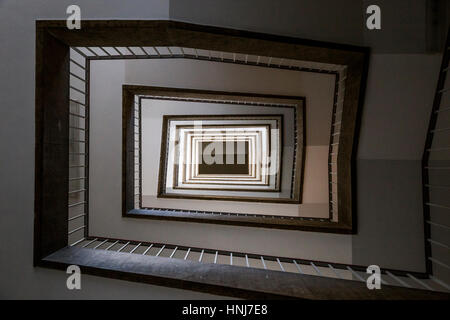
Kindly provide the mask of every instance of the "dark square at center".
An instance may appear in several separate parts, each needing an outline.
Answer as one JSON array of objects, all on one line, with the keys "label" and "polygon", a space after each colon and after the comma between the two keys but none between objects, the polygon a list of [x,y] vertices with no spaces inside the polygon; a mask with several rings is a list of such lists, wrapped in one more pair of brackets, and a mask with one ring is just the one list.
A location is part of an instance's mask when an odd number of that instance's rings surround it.
[{"label": "dark square at center", "polygon": [[[201,142],[201,147],[202,153],[200,156],[200,161],[198,170],[199,174],[225,175],[230,174],[242,174],[249,175],[249,145],[248,141],[232,142],[213,141],[211,142]],[[217,160],[209,165],[205,159],[205,152]],[[239,150],[238,148],[238,144],[240,144]],[[227,158],[229,159],[227,164]]]}]

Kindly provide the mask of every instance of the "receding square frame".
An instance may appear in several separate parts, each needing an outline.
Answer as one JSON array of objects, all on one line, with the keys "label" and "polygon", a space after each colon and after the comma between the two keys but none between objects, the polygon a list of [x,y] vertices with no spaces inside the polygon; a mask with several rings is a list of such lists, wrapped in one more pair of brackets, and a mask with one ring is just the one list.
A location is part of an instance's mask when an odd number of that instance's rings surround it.
[{"label": "receding square frame", "polygon": [[[233,140],[237,140],[239,136],[239,140],[248,144],[249,148],[249,153],[248,155],[254,163],[255,159],[253,156],[256,142],[257,132],[248,133],[248,132],[244,135],[234,136]],[[192,180],[212,180],[213,174],[199,174],[199,164],[194,163],[201,156],[197,154],[196,159],[192,160],[191,165],[193,168],[189,178]],[[189,133],[190,138],[192,147],[195,148],[191,152],[192,155],[196,155],[200,149],[199,144],[205,141],[212,141],[206,137],[192,134],[188,131],[184,133]],[[254,164],[249,163],[248,175],[256,179],[256,168]],[[213,133],[216,140],[219,140],[219,134]],[[228,139],[222,134],[222,140],[224,143]]]},{"label": "receding square frame", "polygon": [[[239,184],[240,179],[244,179],[248,178],[257,181],[262,181],[262,176],[256,166],[256,162],[254,157],[257,133],[254,133],[250,135],[233,136],[235,137],[231,139],[217,135],[214,136],[214,140],[210,139],[207,137],[198,137],[193,134],[189,135],[192,149],[190,158],[194,157],[196,159],[190,159],[191,163],[187,169],[191,168],[190,172],[187,172],[182,182],[187,184],[195,182],[201,182],[205,183],[208,181],[235,181]],[[226,141],[235,143],[240,142],[244,144],[248,150],[247,157],[247,174],[243,173],[222,173],[220,177],[210,172],[208,173],[200,173],[202,163],[200,159],[201,157],[200,150],[203,150],[203,144],[217,142],[226,143]]]},{"label": "receding square frame", "polygon": [[[285,203],[300,203],[302,195],[304,156],[304,107],[305,99],[301,97],[268,95],[187,89],[123,85],[123,120],[124,132],[128,133],[124,138],[123,150],[134,153],[134,131],[136,118],[135,97],[139,96],[140,101],[144,99],[159,99],[179,101],[183,99],[190,102],[209,103],[221,103],[225,106],[230,105],[244,105],[259,107],[280,108],[280,110],[287,109],[291,110],[294,115],[293,124],[293,137],[292,146],[295,151],[294,163],[290,177],[295,177],[290,183],[290,197],[285,199],[272,198],[268,196],[242,198],[242,201]],[[128,169],[124,175],[126,182],[123,187],[131,191],[125,198],[129,197],[128,204],[135,208],[132,196],[135,189],[135,162],[131,162],[127,165]],[[263,115],[251,115],[250,120],[255,122],[264,120],[271,121],[278,118],[280,123],[279,127],[283,128],[282,119],[279,114],[267,114]],[[179,120],[209,119],[214,120],[222,120],[224,115],[194,115],[190,117],[184,116],[177,116]],[[168,130],[168,121],[163,121],[162,131],[164,138],[162,142],[161,150],[166,150],[167,138],[165,134]],[[164,179],[164,166],[160,166],[159,175],[158,195],[163,194],[162,183]],[[164,197],[177,199],[188,198],[179,194],[164,194]],[[243,120],[245,115],[238,115],[228,114],[227,119]],[[221,200],[237,201],[235,196],[229,195],[220,197]],[[211,196],[195,195],[194,199],[207,199]],[[281,132],[278,140],[283,141],[283,136]],[[170,119],[176,119],[176,116],[170,116]],[[282,148],[279,155],[282,160]],[[132,157],[125,157],[131,161]],[[126,127],[132,125],[131,129]],[[164,157],[163,152],[160,157]],[[142,207],[142,199],[140,202]]]},{"label": "receding square frame", "polygon": [[[191,136],[191,143],[195,149],[191,153],[196,157],[193,161],[194,169],[188,177],[191,182],[183,181],[184,183],[210,181],[214,180],[217,181],[235,181],[238,183],[243,179],[249,178],[256,180],[256,162],[253,156],[253,149],[255,149],[255,136],[236,136],[230,139],[224,138],[216,138],[213,140],[202,137]],[[217,165],[211,169],[210,164],[203,164],[201,159],[203,151],[212,143],[222,143],[222,150],[227,148],[226,143],[233,143],[233,154],[228,153],[228,149],[222,155],[222,160],[225,156],[225,162],[229,160],[226,159],[232,156],[238,166],[232,167],[229,169],[224,169],[219,165]],[[239,161],[243,161],[243,163],[239,163]],[[240,148],[239,146],[244,146]]]},{"label": "receding square frame", "polygon": [[[173,192],[175,190],[201,190],[231,192],[235,191],[260,192],[267,192],[280,193],[280,184],[283,141],[283,115],[226,114],[228,115],[210,115],[206,116],[196,115],[172,115],[163,117],[163,130],[161,140],[161,150],[160,173],[158,184],[158,197],[166,197],[171,198],[175,195],[181,198],[217,200],[230,200],[230,197],[218,195],[196,196],[195,193],[185,194]],[[185,153],[197,153],[197,148],[189,149],[184,146],[186,133],[191,134],[192,130],[199,132],[209,132],[213,135],[219,135],[220,130],[232,130],[242,128],[250,131],[243,133],[235,133],[242,136],[258,133],[250,130],[264,130],[266,136],[265,155],[269,157],[275,156],[276,161],[270,163],[275,168],[265,168],[262,173],[258,171],[261,176],[259,180],[250,176],[247,182],[232,183],[232,178],[228,178],[227,187],[218,185],[213,178],[200,178],[196,177],[186,182],[184,167],[188,167],[186,163],[175,163],[173,158],[186,159]],[[232,197],[237,201],[254,201],[254,197],[236,195]],[[263,201],[278,202],[291,201],[291,199],[267,198],[260,197]],[[180,153],[175,155],[173,147],[175,140],[179,142]],[[193,129],[193,123],[203,122],[202,128]],[[294,181],[288,185],[301,187],[301,184]],[[260,160],[263,166],[268,163],[268,158]],[[233,185],[246,186],[232,190]],[[272,177],[268,175],[272,169],[276,172]],[[188,170],[189,179],[192,173],[196,169]],[[217,121],[225,121],[223,125],[218,125]],[[196,167],[195,163],[190,163],[189,167]],[[174,180],[182,180],[181,186]],[[289,178],[294,179],[294,173]],[[258,140],[261,147],[263,142]],[[214,98],[212,94],[208,99]],[[292,128],[297,130],[297,125]],[[298,162],[293,164],[303,165]],[[301,179],[301,175],[296,178]],[[169,180],[169,185],[165,184]],[[181,176],[177,175],[181,172]]]},{"label": "receding square frame", "polygon": [[[220,215],[160,210],[146,211],[133,210],[133,203],[124,202],[123,215],[129,217],[212,223],[339,233],[356,233],[356,205],[355,201],[356,183],[355,157],[359,132],[360,115],[363,104],[370,48],[289,37],[170,21],[130,20],[84,20],[81,30],[68,30],[65,19],[36,21],[36,91],[35,200],[34,263],[39,265],[46,256],[66,246],[68,242],[67,213],[68,197],[69,103],[69,47],[121,47],[160,46],[193,48],[223,52],[234,52],[243,55],[256,55],[279,58],[288,61],[292,60],[344,66],[346,70],[346,76],[338,80],[346,86],[343,94],[341,126],[338,138],[339,150],[336,156],[337,196],[337,221],[302,218],[258,217],[234,214]],[[123,56],[89,57],[86,63],[86,75],[89,80],[89,67],[91,59],[123,59]],[[314,67],[310,72],[338,73]],[[125,100],[132,98],[133,92],[125,89]],[[123,199],[129,191],[124,184],[122,191]],[[282,68],[293,70],[301,69],[290,65]],[[222,59],[227,63],[234,63],[229,59]],[[195,60],[195,56],[182,55]],[[124,154],[124,166],[128,154]]]}]

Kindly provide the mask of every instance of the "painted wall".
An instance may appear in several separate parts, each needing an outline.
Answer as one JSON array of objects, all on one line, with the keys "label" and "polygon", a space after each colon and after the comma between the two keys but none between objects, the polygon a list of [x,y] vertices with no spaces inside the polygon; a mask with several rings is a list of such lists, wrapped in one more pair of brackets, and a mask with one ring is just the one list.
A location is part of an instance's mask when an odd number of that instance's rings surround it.
[{"label": "painted wall", "polygon": [[357,186],[358,234],[353,237],[353,260],[355,264],[378,264],[396,268],[404,268],[410,270],[425,270],[424,253],[422,203],[421,159],[442,55],[408,54],[372,54],[362,119],[357,164]]}]

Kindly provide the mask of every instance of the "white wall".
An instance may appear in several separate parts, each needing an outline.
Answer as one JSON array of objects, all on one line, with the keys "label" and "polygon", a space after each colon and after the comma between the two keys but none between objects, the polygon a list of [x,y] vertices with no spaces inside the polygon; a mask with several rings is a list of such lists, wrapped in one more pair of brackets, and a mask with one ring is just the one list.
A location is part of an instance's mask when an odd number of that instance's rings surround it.
[{"label": "white wall", "polygon": [[371,56],[365,101],[363,112],[358,153],[358,159],[364,159],[381,160],[385,159],[400,160],[421,160],[434,94],[437,84],[438,74],[442,56],[438,54],[377,54]]},{"label": "white wall", "polygon": [[355,264],[378,264],[393,268],[425,271],[422,201],[421,159],[442,55],[408,54],[376,54],[371,57],[365,102],[362,117],[357,166],[357,206],[358,234],[353,237],[353,260]]},{"label": "white wall", "polygon": [[309,1],[289,0],[280,0],[276,1],[268,0],[214,1],[192,0],[171,0],[170,15],[172,19],[195,23],[277,34],[308,38],[317,40],[356,44],[363,44],[363,12],[362,1],[356,0],[342,0],[338,1],[320,0]]}]

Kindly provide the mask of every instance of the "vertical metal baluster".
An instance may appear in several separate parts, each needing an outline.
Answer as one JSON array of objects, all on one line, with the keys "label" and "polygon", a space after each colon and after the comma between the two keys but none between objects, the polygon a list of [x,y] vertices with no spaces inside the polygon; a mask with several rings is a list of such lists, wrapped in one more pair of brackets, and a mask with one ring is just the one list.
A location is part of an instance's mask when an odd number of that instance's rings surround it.
[{"label": "vertical metal baluster", "polygon": [[428,285],[422,281],[421,281],[409,273],[408,272],[407,276],[423,287],[428,290],[435,291],[435,290]]},{"label": "vertical metal baluster", "polygon": [[441,280],[431,275],[429,275],[430,279],[436,283],[443,287],[447,290],[450,291],[450,287],[449,285],[445,283]]},{"label": "vertical metal baluster", "polygon": [[165,245],[163,245],[157,253],[156,256],[157,257],[161,254],[165,247]]},{"label": "vertical metal baluster", "polygon": [[320,271],[313,262],[310,262],[311,265],[319,276],[323,276],[321,272]]},{"label": "vertical metal baluster", "polygon": [[96,238],[92,240],[86,244],[82,246],[84,248],[88,246],[97,240],[97,238]]},{"label": "vertical metal baluster", "polygon": [[153,247],[153,244],[149,244],[151,245],[142,253],[142,255],[146,255],[149,250]]},{"label": "vertical metal baluster", "polygon": [[261,256],[261,261],[263,265],[264,269],[267,269],[263,256]]},{"label": "vertical metal baluster", "polygon": [[108,243],[108,239],[105,239],[105,240],[101,242],[101,243],[97,245],[93,248],[94,250],[98,248],[102,245],[106,243],[107,241]]},{"label": "vertical metal baluster", "polygon": [[130,253],[134,253],[134,251],[140,247],[142,243],[137,244],[139,245],[135,245],[137,246],[133,248],[130,252]]},{"label": "vertical metal baluster", "polygon": [[129,245],[130,242],[128,242],[124,244],[117,252],[121,252],[125,247]]},{"label": "vertical metal baluster", "polygon": [[343,279],[341,277],[336,270],[331,264],[328,264],[329,267],[339,279]]},{"label": "vertical metal baluster", "polygon": [[169,258],[172,258],[177,250],[178,248],[179,247],[175,247],[175,248],[171,254]]},{"label": "vertical metal baluster", "polygon": [[402,285],[403,286],[409,288],[411,288],[411,286],[391,273],[388,271],[386,271],[386,275],[387,274],[392,278]]},{"label": "vertical metal baluster", "polygon": [[347,266],[347,269],[358,279],[363,282],[367,281],[365,280],[358,274],[349,266]]},{"label": "vertical metal baluster", "polygon": [[277,261],[282,271],[285,272],[285,270],[281,263],[282,262],[278,259],[280,258],[276,258]]},{"label": "vertical metal baluster", "polygon": [[295,261],[297,260],[293,260],[293,262],[297,268],[300,274],[304,274],[304,273],[301,268],[300,265]]},{"label": "vertical metal baluster", "polygon": [[184,260],[186,260],[191,250],[191,248],[188,248],[188,250],[184,258]]},{"label": "vertical metal baluster", "polygon": [[106,250],[108,250],[117,244],[119,241],[118,240],[116,241],[105,249]]},{"label": "vertical metal baluster", "polygon": [[70,245],[71,247],[76,245],[80,243],[86,239],[84,236],[83,238],[75,242]]}]

